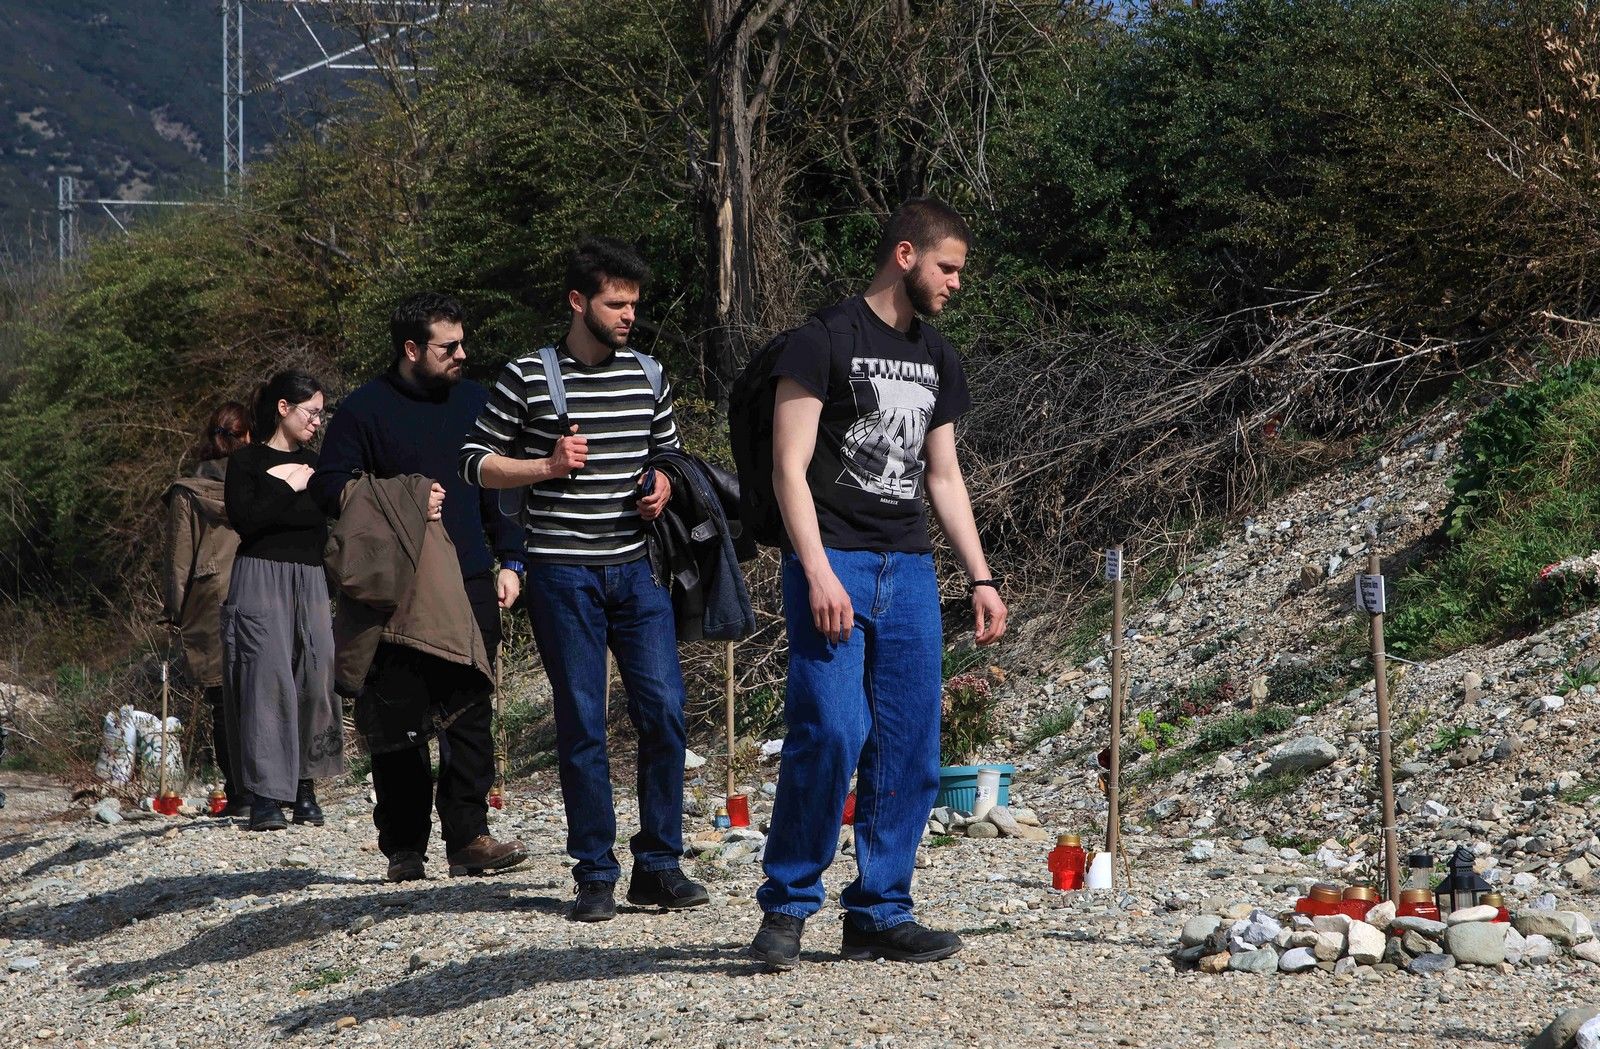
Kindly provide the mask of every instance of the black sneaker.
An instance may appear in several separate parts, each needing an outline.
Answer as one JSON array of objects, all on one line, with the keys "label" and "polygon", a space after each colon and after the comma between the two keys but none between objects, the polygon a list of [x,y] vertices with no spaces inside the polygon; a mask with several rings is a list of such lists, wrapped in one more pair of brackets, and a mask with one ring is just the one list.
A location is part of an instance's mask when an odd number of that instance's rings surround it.
[{"label": "black sneaker", "polygon": [[764,914],[760,928],[747,952],[772,970],[786,971],[795,968],[799,962],[801,937],[804,929],[805,919],[782,913],[771,912]]},{"label": "black sneaker", "polygon": [[626,899],[631,904],[642,906],[655,906],[671,910],[698,907],[709,903],[709,894],[703,886],[689,879],[676,867],[653,871],[644,871],[635,867],[632,873]]},{"label": "black sneaker", "polygon": [[571,916],[573,920],[583,922],[598,922],[612,920],[616,914],[614,895],[614,883],[605,881],[587,881],[578,883]]},{"label": "black sneaker", "polygon": [[899,961],[916,962],[929,962],[944,959],[958,952],[963,944],[957,933],[927,929],[915,921],[909,921],[882,931],[866,931],[859,929],[848,916],[844,922],[841,953],[846,960],[868,960],[878,957]]},{"label": "black sneaker", "polygon": [[399,883],[412,880],[422,880],[426,878],[425,860],[422,854],[414,851],[402,851],[390,856],[386,876],[387,881]]}]

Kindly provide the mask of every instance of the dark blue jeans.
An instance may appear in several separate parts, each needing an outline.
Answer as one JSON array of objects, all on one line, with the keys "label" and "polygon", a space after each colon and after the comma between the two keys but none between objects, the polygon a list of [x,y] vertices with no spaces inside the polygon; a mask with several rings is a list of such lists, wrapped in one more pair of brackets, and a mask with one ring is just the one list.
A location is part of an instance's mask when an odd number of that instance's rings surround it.
[{"label": "dark blue jeans", "polygon": [[822,876],[834,858],[851,773],[856,772],[855,844],[858,875],[840,894],[840,901],[858,927],[882,931],[912,919],[911,883],[917,849],[938,788],[942,630],[932,555],[827,550],[828,560],[854,605],[854,624],[848,640],[831,644],[813,627],[806,579],[796,556],[784,557],[783,596],[790,648],[781,772],[763,867],[767,876],[756,897],[763,911],[808,917],[820,909],[825,897]]},{"label": "dark blue jeans", "polygon": [[611,648],[626,692],[628,714],[638,734],[637,786],[641,829],[629,841],[636,868],[650,872],[678,866],[682,850],[682,804],[685,748],[684,689],[670,595],[653,577],[646,557],[626,564],[595,566],[532,563],[527,572],[527,602],[537,645],[553,691],[560,779],[568,828],[567,851],[577,862],[572,872],[576,881],[616,881],[621,871],[613,850],[616,828],[607,746],[605,651]]}]

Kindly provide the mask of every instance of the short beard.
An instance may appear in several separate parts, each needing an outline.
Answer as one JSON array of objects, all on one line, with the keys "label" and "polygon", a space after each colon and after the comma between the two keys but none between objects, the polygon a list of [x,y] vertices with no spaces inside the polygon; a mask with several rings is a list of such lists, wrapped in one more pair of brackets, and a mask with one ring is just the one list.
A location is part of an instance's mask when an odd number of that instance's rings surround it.
[{"label": "short beard", "polygon": [[586,308],[583,314],[585,325],[593,336],[602,344],[616,351],[624,348],[627,342],[627,338],[617,336],[614,331],[599,324],[593,311]]},{"label": "short beard", "polygon": [[464,373],[464,368],[455,368],[453,360],[434,370],[431,363],[417,368],[415,373],[420,385],[427,390],[443,390],[458,384]]},{"label": "short beard", "polygon": [[936,317],[940,311],[937,301],[938,289],[922,283],[917,278],[918,270],[914,269],[905,274],[903,282],[908,298],[917,314],[924,317]]}]

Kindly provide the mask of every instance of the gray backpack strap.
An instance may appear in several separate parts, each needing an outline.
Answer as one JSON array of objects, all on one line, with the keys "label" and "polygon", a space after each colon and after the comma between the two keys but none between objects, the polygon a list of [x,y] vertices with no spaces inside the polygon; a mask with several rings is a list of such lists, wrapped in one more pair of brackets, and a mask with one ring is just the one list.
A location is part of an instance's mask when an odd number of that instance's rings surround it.
[{"label": "gray backpack strap", "polygon": [[559,353],[554,345],[542,347],[539,354],[547,384],[547,388],[554,412],[564,432],[567,422],[567,405],[566,394],[560,368]]},{"label": "gray backpack strap", "polygon": [[659,404],[664,388],[664,375],[660,364],[652,357],[636,349],[630,347],[629,351],[634,357],[643,371],[652,391],[655,401]]}]

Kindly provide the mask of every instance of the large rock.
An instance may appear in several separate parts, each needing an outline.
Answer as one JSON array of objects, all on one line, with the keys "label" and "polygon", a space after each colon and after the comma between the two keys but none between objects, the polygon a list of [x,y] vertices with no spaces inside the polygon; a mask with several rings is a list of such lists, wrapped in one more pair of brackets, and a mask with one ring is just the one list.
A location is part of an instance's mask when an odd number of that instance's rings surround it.
[{"label": "large rock", "polygon": [[1498,966],[1505,962],[1505,926],[1498,923],[1471,922],[1450,927],[1445,936],[1445,947],[1458,963],[1486,966]]},{"label": "large rock", "polygon": [[1346,955],[1361,965],[1372,965],[1382,960],[1384,952],[1386,938],[1384,934],[1371,925],[1363,921],[1351,921],[1347,934]]},{"label": "large rock", "polygon": [[1578,912],[1566,911],[1522,910],[1513,917],[1513,925],[1524,935],[1543,935],[1564,946],[1570,946],[1593,938],[1592,928],[1587,918]]},{"label": "large rock", "polygon": [[1526,949],[1527,939],[1513,927],[1508,927],[1506,932],[1505,949],[1505,961],[1514,966],[1522,963]]},{"label": "large rock", "polygon": [[1600,1007],[1581,1007],[1566,1010],[1558,1015],[1541,1033],[1527,1043],[1526,1049],[1568,1049],[1574,1043],[1577,1032],[1589,1021],[1600,1015]]},{"label": "large rock", "polygon": [[1451,912],[1446,918],[1447,924],[1451,926],[1468,922],[1484,922],[1491,921],[1498,916],[1498,908],[1486,905],[1481,905],[1462,909]]},{"label": "large rock", "polygon": [[1395,918],[1397,907],[1392,901],[1380,901],[1369,909],[1364,920],[1375,928],[1381,931],[1387,931]]},{"label": "large rock", "polygon": [[117,798],[106,798],[97,803],[91,810],[93,817],[100,822],[109,825],[114,825],[123,821],[120,802]]},{"label": "large rock", "polygon": [[1443,948],[1435,941],[1415,931],[1406,931],[1399,940],[1408,953],[1413,956],[1441,952]]},{"label": "large rock", "polygon": [[1236,923],[1231,927],[1230,948],[1236,951],[1258,948],[1275,940],[1282,931],[1280,923],[1264,911],[1257,909],[1252,911],[1247,919]]},{"label": "large rock", "polygon": [[1301,738],[1284,745],[1270,760],[1269,775],[1276,775],[1287,772],[1302,771],[1313,771],[1326,767],[1338,759],[1339,753],[1333,744],[1315,735]]},{"label": "large rock", "polygon": [[1283,952],[1279,959],[1279,970],[1286,973],[1295,973],[1316,968],[1317,960],[1311,949],[1304,947],[1296,947]]},{"label": "large rock", "polygon": [[1575,1037],[1576,1049],[1600,1049],[1600,1016],[1586,1022],[1578,1031]]},{"label": "large rock", "polygon": [[1576,946],[1572,949],[1572,956],[1595,965],[1600,965],[1600,941],[1591,940]]},{"label": "large rock", "polygon": [[1229,970],[1234,971],[1261,974],[1277,973],[1279,965],[1279,956],[1276,950],[1271,947],[1264,947],[1251,951],[1233,953],[1228,964]]}]

